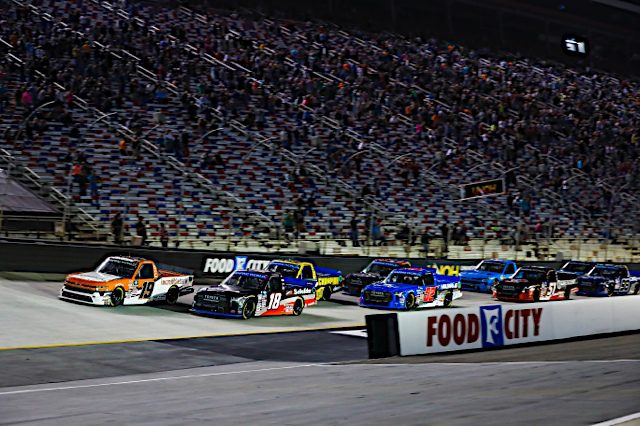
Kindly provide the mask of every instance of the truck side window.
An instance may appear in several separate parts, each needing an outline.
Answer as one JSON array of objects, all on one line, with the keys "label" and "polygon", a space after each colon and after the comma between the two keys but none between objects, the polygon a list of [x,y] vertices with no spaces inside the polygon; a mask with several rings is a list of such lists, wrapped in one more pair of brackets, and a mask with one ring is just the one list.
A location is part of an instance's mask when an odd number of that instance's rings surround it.
[{"label": "truck side window", "polygon": [[549,282],[557,282],[556,275],[555,271],[550,271],[548,275],[548,278]]},{"label": "truck side window", "polygon": [[153,265],[148,263],[141,266],[138,276],[138,278],[143,279],[149,279],[154,278]]},{"label": "truck side window", "polygon": [[301,278],[304,279],[313,279],[313,274],[312,269],[310,265],[305,265],[302,270],[302,274]]},{"label": "truck side window", "polygon": [[432,274],[430,273],[423,276],[423,283],[426,285],[433,285],[434,283],[434,278]]},{"label": "truck side window", "polygon": [[281,278],[277,277],[274,277],[269,280],[268,287],[268,291],[272,293],[277,293],[282,291],[282,282]]},{"label": "truck side window", "polygon": [[513,274],[515,272],[515,268],[513,264],[509,264],[506,266],[505,273],[506,274]]}]

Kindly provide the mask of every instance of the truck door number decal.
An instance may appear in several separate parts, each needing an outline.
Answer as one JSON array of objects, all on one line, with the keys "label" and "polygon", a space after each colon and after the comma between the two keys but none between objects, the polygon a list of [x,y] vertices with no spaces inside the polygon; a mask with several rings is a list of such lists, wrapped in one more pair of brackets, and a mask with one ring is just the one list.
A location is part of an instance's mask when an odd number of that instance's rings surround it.
[{"label": "truck door number decal", "polygon": [[269,297],[269,301],[267,309],[277,309],[279,306],[281,299],[282,295],[279,293],[271,293]]},{"label": "truck door number decal", "polygon": [[428,303],[429,302],[433,302],[435,298],[437,290],[437,287],[427,287],[424,292],[423,301]]},{"label": "truck door number decal", "polygon": [[155,283],[153,282],[147,282],[143,284],[143,285],[140,296],[141,299],[146,299],[151,297]]}]

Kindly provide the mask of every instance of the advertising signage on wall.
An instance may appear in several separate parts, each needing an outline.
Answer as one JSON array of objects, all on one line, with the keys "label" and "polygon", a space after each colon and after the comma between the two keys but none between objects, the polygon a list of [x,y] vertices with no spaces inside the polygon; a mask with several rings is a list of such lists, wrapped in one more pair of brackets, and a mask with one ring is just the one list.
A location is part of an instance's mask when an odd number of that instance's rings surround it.
[{"label": "advertising signage on wall", "polygon": [[505,183],[504,179],[495,179],[493,180],[481,181],[462,185],[460,189],[461,191],[461,200],[492,196],[500,195],[505,193]]}]

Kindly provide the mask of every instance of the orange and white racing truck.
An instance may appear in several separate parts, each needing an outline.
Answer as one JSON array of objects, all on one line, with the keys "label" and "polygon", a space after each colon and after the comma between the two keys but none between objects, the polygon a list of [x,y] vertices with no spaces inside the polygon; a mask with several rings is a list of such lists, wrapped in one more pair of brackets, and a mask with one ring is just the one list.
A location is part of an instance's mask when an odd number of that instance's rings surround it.
[{"label": "orange and white racing truck", "polygon": [[87,304],[108,306],[131,305],[140,305],[158,301],[162,301],[168,304],[175,304],[180,296],[193,292],[193,275],[174,272],[147,259],[121,256],[111,256],[102,262],[95,271],[74,273],[67,276],[59,295],[60,299]]}]

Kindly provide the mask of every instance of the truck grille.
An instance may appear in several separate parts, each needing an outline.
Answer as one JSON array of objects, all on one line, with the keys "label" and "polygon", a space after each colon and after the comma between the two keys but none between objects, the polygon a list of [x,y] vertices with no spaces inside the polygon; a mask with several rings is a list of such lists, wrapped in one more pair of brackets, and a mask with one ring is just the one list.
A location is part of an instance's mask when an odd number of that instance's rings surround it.
[{"label": "truck grille", "polygon": [[592,292],[596,292],[600,290],[600,284],[592,283],[582,283],[578,286],[581,291]]},{"label": "truck grille", "polygon": [[198,295],[196,298],[196,306],[210,310],[216,312],[223,312],[227,306],[228,302],[227,296],[223,295],[215,295],[206,294],[202,295]]},{"label": "truck grille", "polygon": [[62,290],[62,295],[63,297],[71,299],[90,303],[93,301],[91,297],[66,291]]},{"label": "truck grille", "polygon": [[482,285],[484,285],[483,281],[479,279],[462,278],[461,277],[460,282],[462,288],[468,287],[466,288],[477,288]]},{"label": "truck grille", "polygon": [[376,291],[370,290],[364,291],[364,302],[370,304],[388,304],[392,299],[392,294],[387,292]]}]

